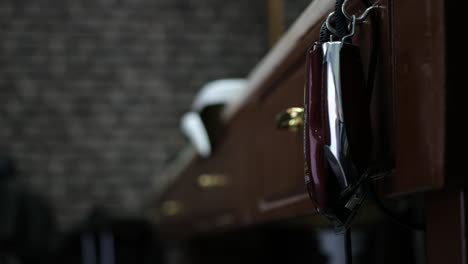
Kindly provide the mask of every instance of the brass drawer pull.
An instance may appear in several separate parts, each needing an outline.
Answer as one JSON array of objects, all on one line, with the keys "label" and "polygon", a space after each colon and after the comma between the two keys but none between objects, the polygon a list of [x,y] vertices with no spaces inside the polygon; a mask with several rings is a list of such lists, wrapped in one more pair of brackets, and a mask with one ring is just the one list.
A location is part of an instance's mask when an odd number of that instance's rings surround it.
[{"label": "brass drawer pull", "polygon": [[287,129],[291,131],[295,132],[299,130],[303,127],[304,123],[304,108],[300,107],[291,107],[280,113],[276,116],[276,119],[277,127],[283,129]]},{"label": "brass drawer pull", "polygon": [[218,174],[201,174],[197,179],[197,183],[199,187],[203,189],[207,189],[227,186],[229,184],[229,180],[227,176]]},{"label": "brass drawer pull", "polygon": [[161,215],[167,217],[173,217],[182,214],[183,208],[182,203],[174,200],[168,200],[163,203],[161,207]]}]

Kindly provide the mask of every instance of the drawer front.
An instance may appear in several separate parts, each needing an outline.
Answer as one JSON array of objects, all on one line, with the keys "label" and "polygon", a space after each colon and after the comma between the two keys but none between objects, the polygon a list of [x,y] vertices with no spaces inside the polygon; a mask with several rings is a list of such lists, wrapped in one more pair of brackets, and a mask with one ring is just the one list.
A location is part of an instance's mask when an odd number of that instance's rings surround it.
[{"label": "drawer front", "polygon": [[303,107],[304,66],[302,65],[286,76],[269,89],[270,93],[263,96],[258,104],[258,126],[256,132],[256,158],[261,180],[260,192],[258,197],[257,204],[260,215],[264,214],[269,215],[300,203],[306,205],[297,207],[299,211],[293,213],[296,215],[310,214],[314,212],[305,187],[304,180],[303,132],[301,127],[296,131],[281,129],[277,128],[276,118],[278,114],[291,107]]},{"label": "drawer front", "polygon": [[209,161],[211,165],[212,160],[202,160],[196,157],[196,162],[187,167],[179,177],[177,182],[172,185],[159,201],[156,209],[157,218],[160,224],[166,228],[168,232],[185,233],[204,231],[219,228],[233,224],[235,221],[235,201],[233,201],[233,184],[230,178],[230,174],[224,170],[218,170],[210,165],[207,169],[207,165]]},{"label": "drawer front", "polygon": [[222,129],[218,143],[213,148],[212,156],[205,159],[197,157],[182,173],[159,202],[159,210],[160,222],[174,230],[188,230],[194,232],[227,228],[232,226],[245,225],[253,223],[252,212],[252,195],[255,191],[255,178],[259,175],[250,161],[254,160],[255,142],[253,125],[257,122],[251,107],[245,107],[241,113]]}]

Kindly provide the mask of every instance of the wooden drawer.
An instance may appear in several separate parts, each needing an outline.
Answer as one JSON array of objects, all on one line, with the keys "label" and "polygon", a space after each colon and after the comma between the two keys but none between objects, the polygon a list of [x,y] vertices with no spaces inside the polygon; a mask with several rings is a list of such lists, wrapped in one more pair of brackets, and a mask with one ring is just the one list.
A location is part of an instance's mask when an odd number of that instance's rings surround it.
[{"label": "wooden drawer", "polygon": [[312,214],[314,210],[306,190],[304,182],[303,132],[300,128],[297,132],[277,128],[276,117],[281,112],[290,107],[302,107],[303,103],[304,67],[302,66],[297,68],[289,75],[275,83],[269,90],[268,88],[269,93],[262,96],[257,104],[258,116],[257,127],[255,135],[256,141],[255,157],[260,183],[257,194],[257,205],[260,219],[266,219],[274,216],[281,217],[283,209],[301,204],[295,213],[295,216],[301,215]]},{"label": "wooden drawer", "polygon": [[181,230],[195,232],[218,229],[231,225],[235,222],[236,203],[233,199],[235,196],[233,190],[233,184],[229,174],[225,171],[216,170],[212,168],[208,169],[200,163],[188,167],[182,178],[172,186],[164,196],[158,202],[159,221],[161,225],[170,228],[169,232],[177,230],[179,233]]},{"label": "wooden drawer", "polygon": [[[255,191],[253,183],[258,175],[252,168],[253,152],[255,148],[254,130],[252,126],[255,121],[250,108],[246,107],[238,117],[234,119],[224,128],[218,144],[214,146],[212,156],[205,159],[196,156],[191,164],[184,169],[175,184],[173,184],[157,202],[160,214],[160,223],[174,230],[206,231],[253,223],[252,195]],[[178,212],[174,215],[174,206]]]}]

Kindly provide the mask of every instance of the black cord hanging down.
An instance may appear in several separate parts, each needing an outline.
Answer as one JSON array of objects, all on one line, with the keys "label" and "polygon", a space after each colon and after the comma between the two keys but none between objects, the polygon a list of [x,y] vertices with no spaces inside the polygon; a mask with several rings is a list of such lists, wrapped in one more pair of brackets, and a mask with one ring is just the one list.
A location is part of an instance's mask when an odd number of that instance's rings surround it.
[{"label": "black cord hanging down", "polygon": [[345,252],[346,264],[352,264],[352,249],[351,234],[351,230],[349,227],[344,234]]},{"label": "black cord hanging down", "polygon": [[348,26],[348,22],[346,18],[342,12],[342,6],[344,2],[344,0],[336,0],[335,9],[334,16],[333,14],[335,27],[337,37],[340,39],[349,34]]},{"label": "black cord hanging down", "polygon": [[330,39],[331,32],[328,29],[325,22],[323,24],[320,30],[319,41],[321,43],[323,43],[329,41]]},{"label": "black cord hanging down", "polygon": [[[369,16],[370,16],[372,35],[371,51],[369,61],[368,71],[368,75],[366,85],[367,94],[371,95],[372,93],[375,80],[377,64],[378,62],[378,58],[380,43],[380,37],[379,18],[377,12],[371,12]],[[371,2],[368,0],[362,0],[366,8],[372,6]]]}]

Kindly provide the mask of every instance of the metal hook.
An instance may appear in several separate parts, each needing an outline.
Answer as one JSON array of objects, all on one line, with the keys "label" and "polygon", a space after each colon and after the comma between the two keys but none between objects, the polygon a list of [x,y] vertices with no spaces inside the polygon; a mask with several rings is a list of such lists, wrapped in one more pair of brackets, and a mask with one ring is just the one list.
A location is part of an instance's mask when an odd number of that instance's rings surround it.
[{"label": "metal hook", "polygon": [[351,37],[355,34],[356,23],[357,19],[355,15],[354,14],[351,18],[351,30],[349,34],[343,37],[341,42],[342,44],[340,45],[343,45],[345,43],[346,39],[350,38]]},{"label": "metal hook", "polygon": [[331,12],[327,17],[326,22],[325,21],[327,29],[334,35],[337,35],[337,32],[335,28],[333,28],[332,24],[331,26],[331,21],[330,21],[333,16],[335,12]]},{"label": "metal hook", "polygon": [[[365,9],[365,10],[359,17],[355,18],[357,24],[358,23],[362,23],[367,17],[372,10],[380,8],[380,6],[378,5],[373,5]],[[350,16],[347,12],[346,10],[346,6],[349,1],[350,0],[345,0],[342,5],[341,9],[344,16],[350,21],[352,21],[354,15]]]}]

